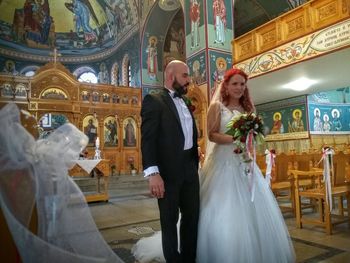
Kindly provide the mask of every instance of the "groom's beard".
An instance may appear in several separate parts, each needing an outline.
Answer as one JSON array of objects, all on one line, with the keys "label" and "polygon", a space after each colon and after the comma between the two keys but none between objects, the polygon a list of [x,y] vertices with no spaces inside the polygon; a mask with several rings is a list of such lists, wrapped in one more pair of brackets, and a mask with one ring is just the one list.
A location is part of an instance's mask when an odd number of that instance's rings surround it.
[{"label": "groom's beard", "polygon": [[188,88],[189,82],[185,83],[185,85],[181,86],[181,84],[179,84],[179,83],[176,79],[176,77],[174,81],[173,80],[173,85],[172,85],[174,89],[178,94],[182,96],[183,95],[187,94],[188,90]]}]

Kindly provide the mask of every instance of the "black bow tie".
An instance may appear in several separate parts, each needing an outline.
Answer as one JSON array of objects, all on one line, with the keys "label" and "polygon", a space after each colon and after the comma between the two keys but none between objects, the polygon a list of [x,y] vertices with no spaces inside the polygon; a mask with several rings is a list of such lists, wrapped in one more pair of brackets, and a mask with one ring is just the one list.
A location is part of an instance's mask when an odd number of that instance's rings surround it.
[{"label": "black bow tie", "polygon": [[182,98],[181,94],[179,94],[176,90],[173,94],[173,98]]}]

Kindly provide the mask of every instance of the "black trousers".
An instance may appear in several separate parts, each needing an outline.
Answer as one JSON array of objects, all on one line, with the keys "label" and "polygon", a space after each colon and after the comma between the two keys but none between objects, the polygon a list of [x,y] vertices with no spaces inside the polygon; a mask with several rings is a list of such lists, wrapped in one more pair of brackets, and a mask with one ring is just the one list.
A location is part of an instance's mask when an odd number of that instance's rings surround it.
[{"label": "black trousers", "polygon": [[[162,240],[163,252],[167,263],[195,263],[196,259],[198,225],[199,211],[199,181],[196,161],[185,151],[185,156],[186,156],[184,165],[185,169],[185,173],[183,176],[179,175],[182,179],[176,182],[165,182],[165,193],[164,198],[158,199],[158,203],[160,212],[160,218],[162,234]],[[178,245],[177,224],[179,216],[179,211],[181,212],[180,231],[180,254],[178,251]]]}]

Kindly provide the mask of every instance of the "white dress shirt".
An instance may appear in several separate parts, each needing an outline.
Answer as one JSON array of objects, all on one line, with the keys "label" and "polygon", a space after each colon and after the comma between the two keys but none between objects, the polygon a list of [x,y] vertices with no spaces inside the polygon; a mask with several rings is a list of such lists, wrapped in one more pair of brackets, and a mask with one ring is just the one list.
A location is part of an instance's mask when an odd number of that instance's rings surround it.
[{"label": "white dress shirt", "polygon": [[[178,113],[183,133],[185,138],[184,149],[185,150],[191,149],[193,146],[193,122],[191,114],[188,108],[183,99],[178,97],[174,98],[174,95],[175,91],[169,89],[169,94],[174,102],[175,105]],[[155,173],[159,173],[159,170],[157,166],[151,166],[144,170],[144,176],[147,177],[151,174]]]}]

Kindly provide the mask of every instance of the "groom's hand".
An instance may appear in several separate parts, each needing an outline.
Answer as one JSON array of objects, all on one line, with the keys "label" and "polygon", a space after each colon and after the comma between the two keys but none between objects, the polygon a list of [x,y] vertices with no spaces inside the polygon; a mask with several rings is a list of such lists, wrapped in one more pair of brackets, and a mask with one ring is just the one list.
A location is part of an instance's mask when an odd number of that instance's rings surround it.
[{"label": "groom's hand", "polygon": [[157,174],[150,176],[149,181],[149,188],[151,195],[159,199],[164,197],[165,188],[164,190],[164,182],[162,178],[158,172]]}]

